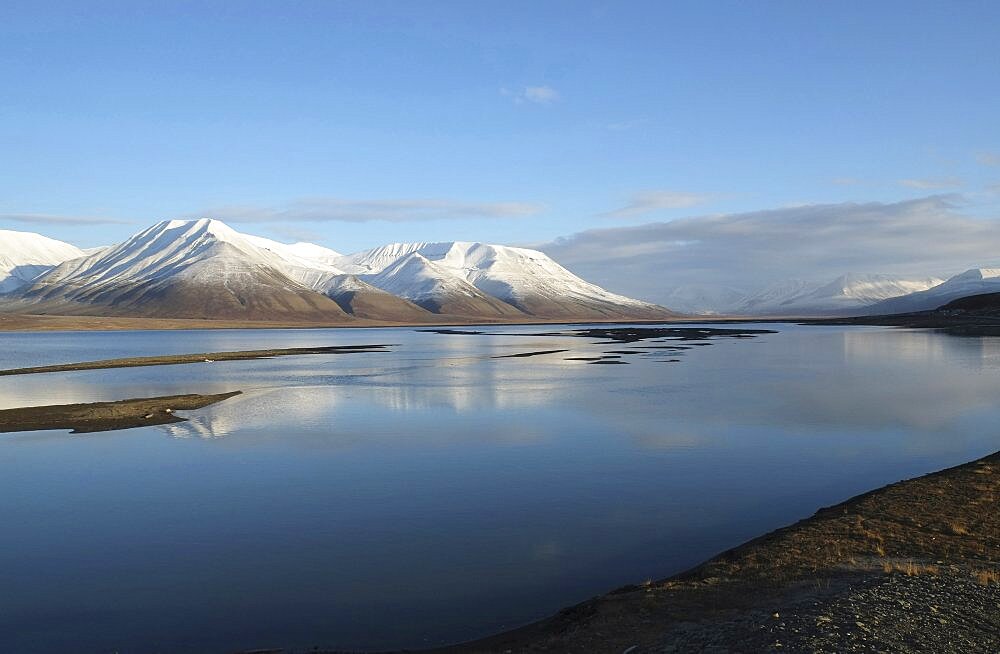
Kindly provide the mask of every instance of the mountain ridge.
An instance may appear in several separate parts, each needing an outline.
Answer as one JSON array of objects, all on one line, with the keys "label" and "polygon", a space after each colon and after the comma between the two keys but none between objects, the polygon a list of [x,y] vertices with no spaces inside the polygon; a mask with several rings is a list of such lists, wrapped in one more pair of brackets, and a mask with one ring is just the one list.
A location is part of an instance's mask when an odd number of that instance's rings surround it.
[{"label": "mountain ridge", "polygon": [[676,315],[661,307],[609,292],[577,277],[539,251],[473,242],[397,243],[349,255],[310,243],[287,244],[238,232],[221,221],[205,219],[162,221],[138,232],[121,243],[85,251],[76,248],[3,296],[5,309],[26,313],[228,319],[350,322],[356,319],[410,322],[440,322],[442,318],[505,320],[549,319],[666,318]]},{"label": "mountain ridge", "polygon": [[0,243],[5,244],[0,253],[0,293],[11,292],[29,283],[33,279],[65,261],[84,256],[85,251],[65,242],[43,236],[35,233],[10,230],[0,230]]},{"label": "mountain ridge", "polygon": [[944,281],[935,277],[920,278],[875,274],[845,273],[828,282],[820,283],[791,280],[772,285],[745,298],[732,309],[732,313],[740,315],[760,315],[765,316],[792,315],[805,316],[844,315],[854,312],[862,312],[878,302],[925,290]]},{"label": "mountain ridge", "polygon": [[910,313],[937,309],[960,298],[1000,291],[1000,267],[981,267],[967,270],[948,278],[940,284],[926,290],[908,295],[882,301],[867,308],[866,315],[874,315],[898,313]]}]

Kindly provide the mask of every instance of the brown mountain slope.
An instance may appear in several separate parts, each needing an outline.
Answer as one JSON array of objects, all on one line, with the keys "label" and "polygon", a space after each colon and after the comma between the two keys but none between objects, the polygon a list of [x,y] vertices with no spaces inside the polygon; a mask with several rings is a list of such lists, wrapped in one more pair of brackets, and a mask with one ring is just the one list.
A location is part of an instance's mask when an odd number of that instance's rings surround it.
[{"label": "brown mountain slope", "polygon": [[40,314],[106,316],[131,316],[155,318],[183,318],[241,320],[295,320],[349,322],[351,318],[331,299],[305,288],[276,271],[263,267],[250,266],[243,269],[228,271],[223,279],[196,271],[137,284],[121,285],[106,284],[73,288],[39,284],[27,290],[14,308],[26,312]]},{"label": "brown mountain slope", "polygon": [[373,320],[405,322],[433,322],[440,319],[433,313],[403,298],[390,294],[367,283],[352,275],[345,275],[328,286],[324,294],[338,304],[343,311],[358,318]]}]

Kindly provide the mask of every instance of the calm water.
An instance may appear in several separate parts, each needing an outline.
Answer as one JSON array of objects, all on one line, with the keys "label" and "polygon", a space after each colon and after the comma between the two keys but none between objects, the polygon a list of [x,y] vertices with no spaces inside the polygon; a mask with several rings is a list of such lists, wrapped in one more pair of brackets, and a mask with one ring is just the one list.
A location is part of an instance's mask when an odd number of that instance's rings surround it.
[{"label": "calm water", "polygon": [[[244,395],[193,413],[189,423],[78,436],[52,431],[0,436],[0,652],[212,652],[277,646],[363,648],[418,647],[466,639],[522,624],[616,586],[670,575],[733,545],[864,490],[1000,450],[1000,340],[949,337],[922,331],[778,325],[779,333],[748,340],[714,340],[710,346],[626,356],[631,365],[602,366],[564,360],[626,347],[577,338],[532,335],[549,327],[488,328],[489,335],[444,335],[408,330],[277,330],[47,334],[0,334],[0,368],[133,355],[333,344],[392,343],[393,351],[0,378],[0,408],[194,392],[244,391]],[[498,355],[565,347],[572,353],[492,360]]]}]

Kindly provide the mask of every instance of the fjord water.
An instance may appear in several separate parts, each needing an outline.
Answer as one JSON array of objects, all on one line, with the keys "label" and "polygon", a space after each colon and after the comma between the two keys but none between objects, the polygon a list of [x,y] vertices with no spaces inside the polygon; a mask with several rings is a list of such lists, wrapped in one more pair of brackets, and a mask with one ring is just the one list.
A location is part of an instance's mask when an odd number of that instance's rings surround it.
[{"label": "fjord water", "polygon": [[[0,368],[140,355],[345,344],[393,343],[392,351],[65,373],[0,378],[0,408],[237,390],[245,394],[190,414],[187,423],[86,435],[50,431],[0,436],[0,650],[23,652],[206,652],[269,647],[414,648],[454,642],[516,626],[618,586],[673,574],[731,546],[870,488],[969,460],[1000,449],[1000,340],[946,336],[928,331],[854,327],[805,327],[783,324],[754,339],[716,339],[679,351],[656,349],[620,356],[630,365],[592,365],[572,358],[672,343],[611,344],[590,339],[540,334],[564,327],[488,327],[482,335],[438,334],[409,329],[0,334]],[[571,351],[524,358],[490,357],[558,348]]]}]

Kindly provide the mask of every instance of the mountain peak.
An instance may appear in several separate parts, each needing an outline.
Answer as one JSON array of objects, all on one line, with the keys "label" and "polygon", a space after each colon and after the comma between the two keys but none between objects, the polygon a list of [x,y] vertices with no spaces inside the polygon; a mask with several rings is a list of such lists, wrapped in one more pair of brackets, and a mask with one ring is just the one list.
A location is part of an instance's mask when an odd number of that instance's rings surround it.
[{"label": "mountain peak", "polygon": [[160,232],[175,232],[179,235],[192,236],[204,235],[211,236],[227,241],[243,236],[221,220],[209,218],[183,220],[179,219],[160,222],[149,231]]},{"label": "mountain peak", "polygon": [[1000,268],[973,268],[952,277],[947,281],[958,280],[964,281],[967,280],[985,280],[1000,277]]},{"label": "mountain peak", "polygon": [[[133,312],[146,315],[178,315],[275,316],[283,306],[296,315],[342,314],[341,308],[364,312],[366,317],[420,319],[430,312],[449,315],[490,318],[523,318],[526,314],[545,318],[661,318],[670,314],[660,307],[617,295],[577,277],[540,251],[467,241],[396,243],[348,256],[312,243],[287,244],[238,232],[220,220],[206,218],[161,221],[117,245],[90,253],[76,252],[77,259],[59,264],[18,292],[18,301],[52,310]],[[400,301],[387,299],[386,292]]]},{"label": "mountain peak", "polygon": [[942,280],[934,278],[917,279],[881,274],[852,272],[841,275],[832,281],[822,284],[799,281],[787,281],[770,287],[746,298],[734,308],[734,312],[749,315],[834,315],[856,312],[880,302],[922,291],[940,284]]},{"label": "mountain peak", "polygon": [[24,286],[36,277],[46,272],[62,262],[85,256],[85,252],[72,245],[31,232],[0,230],[0,293],[6,293]]}]

